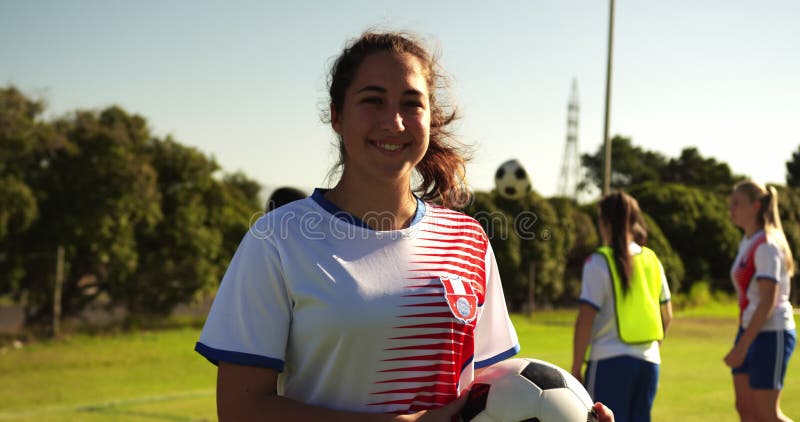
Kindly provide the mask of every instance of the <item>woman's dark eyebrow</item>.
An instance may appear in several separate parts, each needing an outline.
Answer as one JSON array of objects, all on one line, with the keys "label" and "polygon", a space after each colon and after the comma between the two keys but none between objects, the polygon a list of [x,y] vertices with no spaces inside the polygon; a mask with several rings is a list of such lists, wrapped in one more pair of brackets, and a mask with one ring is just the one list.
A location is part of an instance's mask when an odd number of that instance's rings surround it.
[{"label": "woman's dark eyebrow", "polygon": [[372,85],[368,85],[358,90],[357,93],[360,93],[368,91],[375,91],[381,93],[385,93],[388,91],[384,88],[379,86]]},{"label": "woman's dark eyebrow", "polygon": [[[380,93],[388,93],[387,89],[383,87],[374,85],[367,85],[358,90],[357,93],[368,92],[372,91]],[[404,90],[403,95],[425,96],[423,93],[415,89],[409,89],[405,91]]]}]

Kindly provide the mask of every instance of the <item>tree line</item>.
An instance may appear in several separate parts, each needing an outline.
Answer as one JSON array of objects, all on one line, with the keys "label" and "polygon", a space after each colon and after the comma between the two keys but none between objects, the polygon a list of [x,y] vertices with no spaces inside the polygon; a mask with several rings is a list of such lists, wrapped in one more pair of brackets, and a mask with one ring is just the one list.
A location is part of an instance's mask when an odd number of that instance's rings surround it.
[{"label": "tree line", "polygon": [[[243,174],[224,172],[214,158],[169,136],[159,137],[150,132],[145,118],[115,106],[97,110],[79,110],[46,120],[44,102],[28,97],[13,87],[0,88],[0,297],[24,305],[26,324],[46,324],[53,315],[56,251],[63,247],[64,263],[60,305],[64,316],[75,315],[99,299],[109,307],[122,306],[131,315],[166,315],[177,305],[215,291],[229,261],[252,220],[264,209],[259,197],[261,185]],[[702,156],[696,148],[685,148],[676,159],[634,145],[629,138],[615,137],[612,142],[612,188],[627,190],[639,200],[649,231],[648,245],[662,258],[673,291],[684,291],[693,283],[704,280],[717,289],[731,289],[728,274],[741,235],[728,219],[727,196],[733,184],[745,177],[733,173],[727,164]],[[579,295],[582,261],[600,244],[596,222],[596,204],[579,204],[569,198],[546,198],[533,191],[521,200],[509,200],[493,192],[476,192],[465,212],[476,217],[490,235],[509,304],[516,311],[533,302],[540,305],[573,303]],[[787,161],[787,186],[779,187],[784,228],[797,257],[800,253],[800,149]],[[585,172],[584,189],[602,184],[602,150],[581,156]]]},{"label": "tree line", "polygon": [[64,247],[64,265],[61,304],[63,315],[74,315],[100,297],[109,306],[121,305],[132,315],[157,315],[169,313],[175,305],[215,289],[248,224],[249,216],[263,207],[257,200],[261,185],[241,173],[224,174],[214,159],[169,137],[158,138],[151,133],[144,118],[114,106],[97,111],[80,110],[52,119],[43,119],[44,103],[27,97],[13,87],[0,89],[0,296],[24,305],[26,324],[46,323],[52,315],[56,249]]}]

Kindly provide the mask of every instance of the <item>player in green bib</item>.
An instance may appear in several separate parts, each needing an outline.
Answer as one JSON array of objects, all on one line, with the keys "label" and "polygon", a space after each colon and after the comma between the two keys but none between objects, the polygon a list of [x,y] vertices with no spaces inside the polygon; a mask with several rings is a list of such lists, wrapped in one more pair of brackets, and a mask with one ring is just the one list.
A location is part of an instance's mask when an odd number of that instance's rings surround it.
[{"label": "player in green bib", "polygon": [[[669,289],[662,265],[654,252],[645,246],[647,236],[637,201],[623,191],[604,196],[599,205],[599,226],[604,245],[586,259],[583,270],[580,311],[575,326],[572,373],[584,382],[593,399],[604,403],[613,410],[617,421],[650,421],[650,413],[657,389],[660,360],[659,345],[672,318]],[[588,354],[588,362],[584,378],[582,368]]]}]

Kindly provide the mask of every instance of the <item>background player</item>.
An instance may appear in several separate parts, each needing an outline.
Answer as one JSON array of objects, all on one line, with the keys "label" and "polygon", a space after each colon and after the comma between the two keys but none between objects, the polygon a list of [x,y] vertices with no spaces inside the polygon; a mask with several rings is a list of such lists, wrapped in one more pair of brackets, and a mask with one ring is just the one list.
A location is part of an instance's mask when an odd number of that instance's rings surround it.
[{"label": "background player", "polygon": [[732,222],[745,232],[731,270],[732,279],[739,297],[740,311],[740,326],[734,347],[724,358],[725,363],[732,368],[737,410],[742,421],[789,421],[780,409],[779,401],[788,362],[796,344],[796,334],[792,308],[790,302],[790,279],[794,272],[793,257],[782,228],[778,208],[778,194],[773,187],[766,188],[752,181],[746,181],[735,185],[730,200],[729,212]]},{"label": "background player", "polygon": [[643,226],[637,201],[625,192],[615,192],[604,197],[599,204],[599,227],[604,246],[588,258],[583,269],[581,303],[575,326],[572,373],[577,379],[583,379],[581,372],[587,349],[591,345],[585,380],[588,391],[594,400],[601,401],[611,408],[617,421],[648,422],[658,384],[660,359],[659,345],[672,318],[670,293],[662,265],[651,250],[635,242],[646,242],[646,231]]}]

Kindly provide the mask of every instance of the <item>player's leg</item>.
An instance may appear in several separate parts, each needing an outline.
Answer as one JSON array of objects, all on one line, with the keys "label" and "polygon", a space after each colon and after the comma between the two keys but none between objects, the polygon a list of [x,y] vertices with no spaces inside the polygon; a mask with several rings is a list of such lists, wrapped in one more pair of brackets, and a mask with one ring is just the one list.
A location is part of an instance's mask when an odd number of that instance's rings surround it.
[{"label": "player's leg", "polygon": [[741,422],[748,422],[755,421],[755,415],[753,399],[753,392],[749,385],[749,375],[746,373],[734,373],[733,379],[735,394],[735,405]]},{"label": "player's leg", "polygon": [[[748,351],[744,362],[740,367],[732,369],[733,380],[735,395],[735,406],[741,422],[755,421],[755,413],[753,401],[753,393],[750,387],[749,375],[749,363],[751,356],[752,346]],[[738,343],[744,329],[739,328],[734,344]]]},{"label": "player's leg", "polygon": [[757,390],[753,390],[754,396],[754,408],[757,420],[767,422],[777,422],[792,421],[782,413],[779,407],[779,401],[781,390]]},{"label": "player's leg", "polygon": [[613,411],[616,422],[626,422],[635,421],[630,413],[634,384],[635,373],[631,361],[638,360],[631,357],[623,356],[588,362],[585,379],[588,392],[594,400],[601,402]]}]

